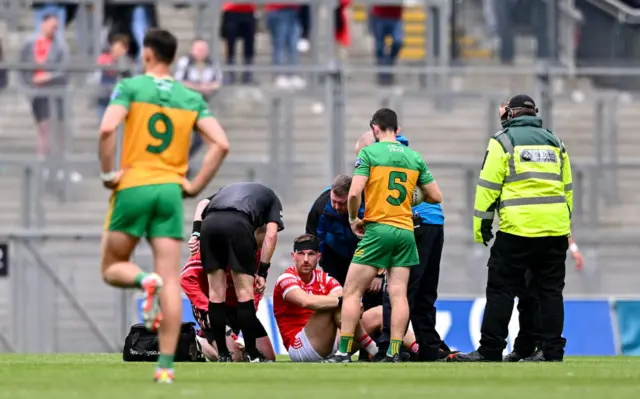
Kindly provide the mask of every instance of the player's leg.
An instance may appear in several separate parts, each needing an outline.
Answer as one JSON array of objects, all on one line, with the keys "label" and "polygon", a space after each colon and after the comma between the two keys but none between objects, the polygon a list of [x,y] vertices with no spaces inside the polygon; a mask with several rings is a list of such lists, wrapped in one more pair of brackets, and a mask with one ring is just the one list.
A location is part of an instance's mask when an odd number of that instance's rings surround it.
[{"label": "player's leg", "polygon": [[154,191],[155,199],[153,213],[148,225],[148,238],[153,250],[155,269],[164,282],[160,297],[163,315],[158,336],[159,342],[159,348],[158,369],[162,375],[165,371],[169,373],[169,379],[165,381],[164,377],[159,377],[158,381],[169,382],[173,379],[173,361],[180,333],[182,320],[182,303],[180,287],[180,260],[181,248],[184,237],[184,218],[181,187],[176,184],[162,184],[148,187]]},{"label": "player's leg", "polygon": [[224,231],[225,219],[224,213],[215,212],[206,216],[202,222],[200,240],[200,251],[203,268],[207,273],[209,288],[209,303],[208,314],[211,328],[206,339],[211,343],[215,342],[218,349],[219,359],[224,362],[229,361],[231,357],[226,341],[226,333],[225,329],[228,310],[225,302],[226,298],[227,283],[225,269],[228,262],[229,240]]},{"label": "player's leg", "polygon": [[182,286],[183,290],[192,303],[192,311],[194,318],[200,327],[200,330],[196,336],[196,339],[201,346],[203,354],[211,361],[218,361],[218,354],[217,349],[214,344],[209,343],[206,338],[206,332],[211,329],[208,320],[208,310],[198,308],[194,305],[194,301],[192,298],[194,292],[190,292],[189,288],[185,289],[185,281],[182,279]]},{"label": "player's leg", "polygon": [[411,267],[419,263],[419,258],[413,231],[401,229],[389,226],[385,226],[386,232],[380,232],[380,235],[388,242],[394,243],[394,250],[391,261],[392,266],[387,273],[387,288],[391,304],[391,323],[390,328],[391,338],[389,347],[387,351],[387,361],[393,360],[399,353],[402,342],[407,330],[409,319],[409,305],[407,297],[407,288],[411,271]]},{"label": "player's leg", "polygon": [[136,287],[145,290],[145,298],[143,306],[143,317],[146,327],[151,330],[157,329],[162,317],[159,304],[159,294],[164,283],[158,274],[144,272],[136,265],[130,261],[130,257],[141,236],[146,233],[152,210],[148,205],[154,201],[153,193],[145,186],[125,189],[113,194],[111,198],[108,212],[106,217],[102,242],[101,267],[103,280],[114,287]]},{"label": "player's leg", "polygon": [[[368,310],[363,313],[361,323],[365,332],[371,336],[373,336],[381,331],[383,323],[383,305],[378,306]],[[410,325],[403,339],[403,346],[408,349],[413,353],[417,353],[417,349],[418,347],[413,329]]]},{"label": "player's leg", "polygon": [[248,222],[239,218],[235,222],[234,233],[229,255],[229,265],[234,283],[238,303],[237,307],[238,325],[242,331],[245,344],[245,352],[250,362],[265,360],[264,356],[257,350],[256,341],[258,337],[265,330],[256,315],[254,296],[255,255],[257,250],[257,244],[253,228]]},{"label": "player's leg", "polygon": [[361,298],[377,274],[377,268],[389,266],[390,254],[387,245],[378,234],[379,224],[368,224],[365,229],[365,234],[359,243],[348,271],[343,292],[343,302],[341,312],[341,334],[339,350],[335,358],[343,358],[350,353],[356,328],[360,319]]}]

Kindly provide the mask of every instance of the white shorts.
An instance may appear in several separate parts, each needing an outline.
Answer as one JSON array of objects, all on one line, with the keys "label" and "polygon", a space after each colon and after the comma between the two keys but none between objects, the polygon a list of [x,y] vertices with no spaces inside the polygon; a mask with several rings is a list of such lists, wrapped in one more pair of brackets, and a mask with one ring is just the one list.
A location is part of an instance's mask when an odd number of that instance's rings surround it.
[{"label": "white shorts", "polygon": [[[296,336],[294,342],[290,346],[288,350],[289,355],[292,362],[320,362],[325,359],[316,352],[305,333],[304,327]],[[329,356],[333,355],[337,350],[337,341],[336,341],[332,352]]]}]

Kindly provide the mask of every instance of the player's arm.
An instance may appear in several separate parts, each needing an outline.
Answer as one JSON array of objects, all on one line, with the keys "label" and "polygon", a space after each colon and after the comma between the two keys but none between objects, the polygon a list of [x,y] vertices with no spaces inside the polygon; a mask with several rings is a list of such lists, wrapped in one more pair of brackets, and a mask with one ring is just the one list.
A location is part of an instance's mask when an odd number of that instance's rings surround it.
[{"label": "player's arm", "polygon": [[366,148],[363,148],[359,153],[355,163],[356,167],[348,195],[348,213],[350,222],[356,220],[362,203],[362,195],[370,174],[370,165],[371,165],[368,153],[366,152]]},{"label": "player's arm", "polygon": [[196,124],[196,128],[203,140],[207,144],[208,149],[205,155],[201,169],[191,183],[192,191],[188,194],[196,195],[205,188],[215,175],[229,151],[229,142],[225,132],[217,120],[212,116],[203,98]]},{"label": "player's arm", "polygon": [[116,138],[116,131],[118,127],[125,119],[128,113],[131,101],[131,93],[125,80],[116,85],[112,93],[110,102],[101,121],[100,127],[99,156],[102,174],[107,174],[113,171],[115,166]]},{"label": "player's arm", "polygon": [[488,145],[477,186],[475,200],[473,219],[474,239],[475,242],[487,242],[482,233],[483,230],[491,229],[494,217],[494,213],[497,207],[503,184],[506,173],[507,161],[508,155],[496,138],[491,138]]},{"label": "player's arm", "polygon": [[328,275],[326,284],[329,291],[328,296],[341,297],[342,297],[343,289],[339,282],[334,278]]},{"label": "player's arm", "polygon": [[425,202],[433,204],[441,203],[443,200],[443,196],[441,192],[437,183],[422,158],[419,158],[419,170],[418,185],[423,193]]},{"label": "player's arm", "polygon": [[277,236],[278,232],[284,229],[282,213],[282,206],[280,201],[277,196],[274,195],[273,201],[267,219],[266,231],[262,247],[258,275],[262,277],[266,277],[270,264],[273,255],[277,244]]},{"label": "player's arm", "polygon": [[306,309],[315,310],[326,310],[338,308],[341,301],[339,296],[329,295],[324,296],[322,295],[309,295],[299,287],[295,287],[284,294],[284,298],[287,302]]}]

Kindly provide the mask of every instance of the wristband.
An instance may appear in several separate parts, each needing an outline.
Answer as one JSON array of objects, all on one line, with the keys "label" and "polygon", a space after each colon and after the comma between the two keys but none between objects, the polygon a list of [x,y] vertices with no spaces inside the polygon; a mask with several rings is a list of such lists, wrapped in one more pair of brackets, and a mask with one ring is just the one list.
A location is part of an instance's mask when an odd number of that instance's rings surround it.
[{"label": "wristband", "polygon": [[338,301],[337,308],[341,308],[343,303],[343,298],[341,295],[339,298],[338,296]]},{"label": "wristband", "polygon": [[260,262],[258,269],[257,274],[259,277],[267,278],[269,267],[270,269],[270,263]]},{"label": "wristband", "polygon": [[100,175],[100,179],[104,182],[109,182],[113,180],[116,177],[117,173],[117,172],[112,171],[110,172],[101,172]]},{"label": "wristband", "polygon": [[576,243],[575,242],[573,243],[569,246],[569,250],[573,253],[579,252],[578,251],[578,247]]},{"label": "wristband", "polygon": [[202,223],[202,221],[194,221],[193,224],[192,232],[192,236],[196,235],[196,232],[198,237],[200,236],[200,232]]}]

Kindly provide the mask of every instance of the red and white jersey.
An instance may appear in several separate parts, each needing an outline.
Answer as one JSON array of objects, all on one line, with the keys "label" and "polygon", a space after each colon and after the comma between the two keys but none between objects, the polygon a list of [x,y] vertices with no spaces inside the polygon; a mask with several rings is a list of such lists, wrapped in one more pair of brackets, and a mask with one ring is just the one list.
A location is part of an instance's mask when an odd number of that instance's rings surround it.
[{"label": "red and white jersey", "polygon": [[[193,306],[198,309],[207,311],[209,306],[209,289],[207,275],[202,266],[200,253],[191,256],[185,265],[181,273],[181,287]],[[233,307],[237,306],[237,298],[233,282],[230,271],[226,269],[227,281],[226,304]],[[254,298],[256,309],[259,303],[262,298],[262,294],[255,293]],[[259,265],[260,251],[257,251],[256,260],[256,268]]]},{"label": "red and white jersey", "polygon": [[302,281],[298,274],[295,265],[285,271],[278,279],[275,287],[273,300],[274,314],[283,342],[284,346],[288,349],[295,339],[295,336],[304,328],[314,311],[300,307],[289,302],[284,298],[288,293],[296,289],[302,289],[309,295],[322,295],[326,296],[335,291],[342,288],[339,282],[325,272],[317,269],[313,271],[313,275],[311,281],[307,284]]}]

